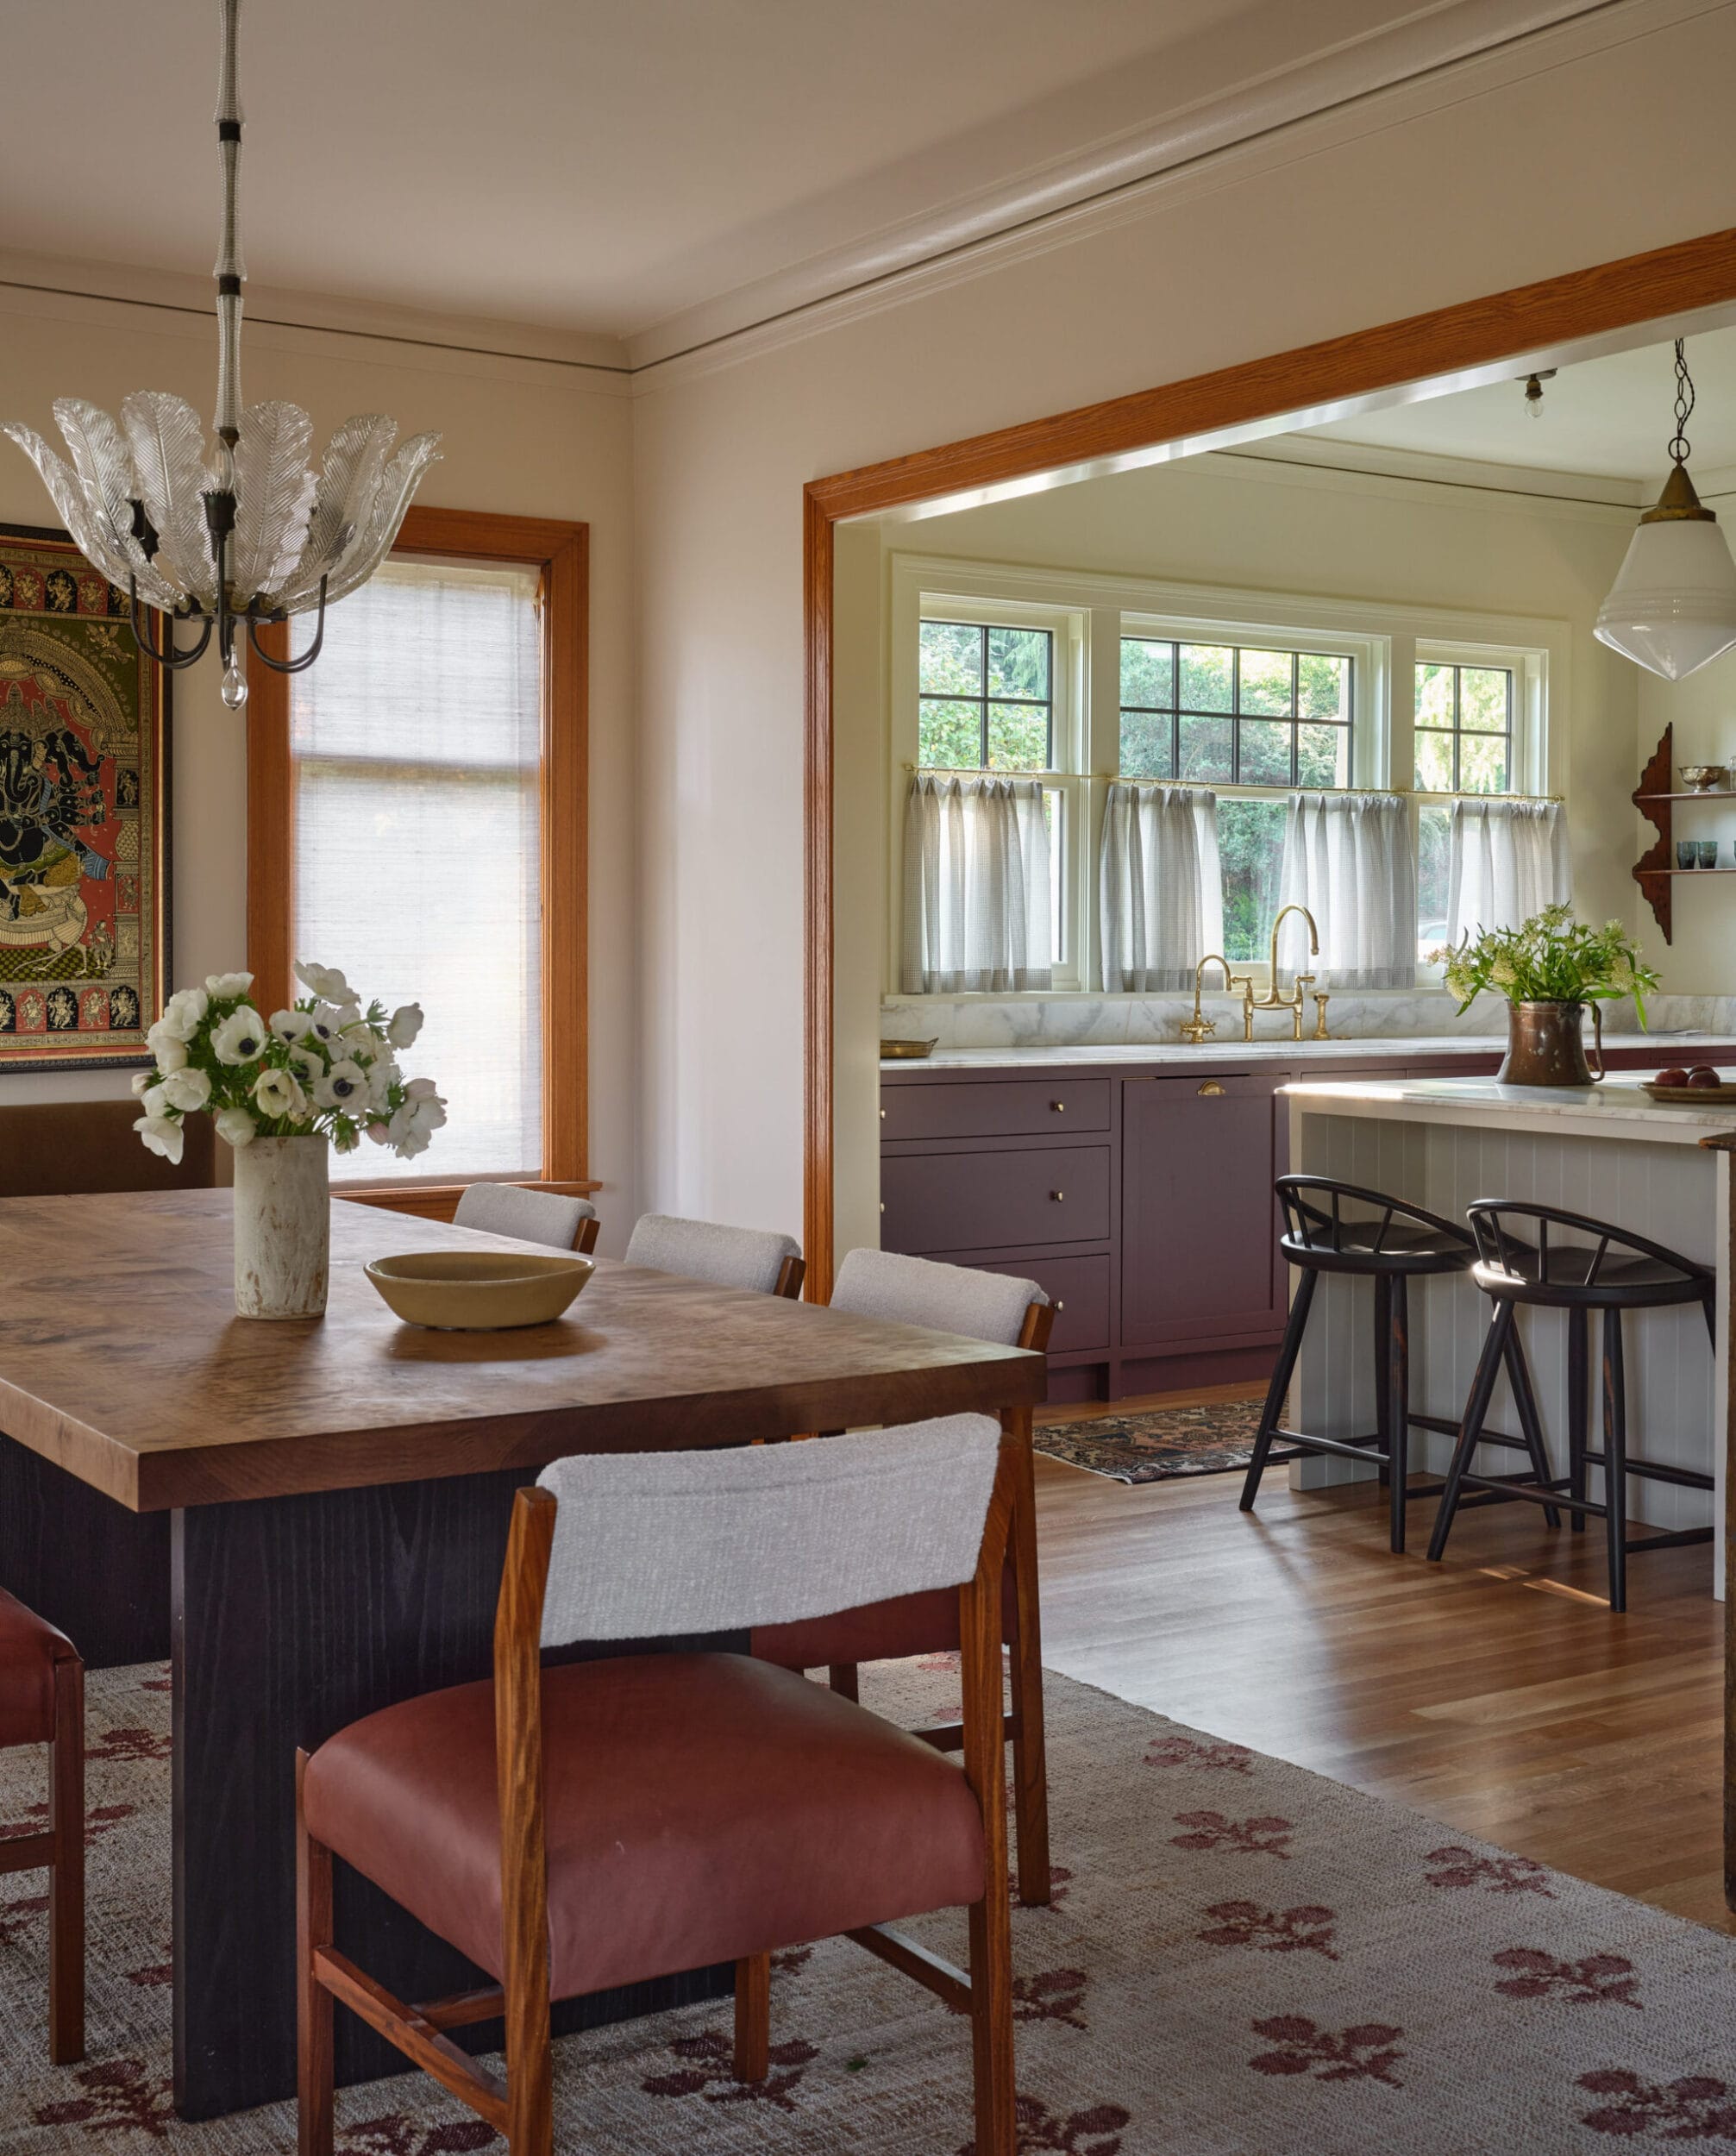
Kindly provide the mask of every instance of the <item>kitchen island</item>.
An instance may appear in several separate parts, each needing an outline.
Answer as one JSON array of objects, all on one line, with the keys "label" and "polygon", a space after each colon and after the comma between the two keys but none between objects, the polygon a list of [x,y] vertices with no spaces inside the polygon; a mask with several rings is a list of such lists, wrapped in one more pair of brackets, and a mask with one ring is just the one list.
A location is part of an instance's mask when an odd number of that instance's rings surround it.
[{"label": "kitchen island", "polygon": [[[1508,1087],[1472,1077],[1294,1082],[1288,1087],[1292,1165],[1401,1197],[1454,1220],[1478,1197],[1543,1202],[1613,1223],[1717,1269],[1720,1337],[1714,1359],[1697,1308],[1660,1309],[1630,1314],[1626,1326],[1630,1449],[1650,1459],[1716,1474],[1718,1495],[1629,1478],[1630,1517],[1665,1530],[1716,1525],[1721,1537],[1708,1589],[1722,1593],[1722,1498],[1729,1413],[1732,1151],[1706,1144],[1736,1132],[1736,1111],[1728,1104],[1683,1106],[1656,1102],[1632,1081],[1572,1090]],[[1293,1394],[1294,1428],[1349,1438],[1374,1427],[1374,1384],[1367,1311],[1349,1279],[1326,1278],[1316,1302]],[[1413,1299],[1412,1405],[1418,1413],[1456,1419],[1462,1413],[1488,1314],[1488,1300],[1461,1275],[1421,1282]],[[1563,1313],[1531,1310],[1521,1319],[1555,1473],[1565,1473],[1566,1325]],[[1372,1473],[1346,1462],[1318,1458],[1292,1465],[1293,1477],[1316,1483]],[[1412,1455],[1417,1467],[1444,1470],[1452,1439],[1415,1431]],[[1513,1429],[1504,1380],[1491,1422]],[[1511,1462],[1486,1448],[1478,1467],[1511,1472]],[[1528,1508],[1513,1513],[1517,1534],[1532,1518]]]}]

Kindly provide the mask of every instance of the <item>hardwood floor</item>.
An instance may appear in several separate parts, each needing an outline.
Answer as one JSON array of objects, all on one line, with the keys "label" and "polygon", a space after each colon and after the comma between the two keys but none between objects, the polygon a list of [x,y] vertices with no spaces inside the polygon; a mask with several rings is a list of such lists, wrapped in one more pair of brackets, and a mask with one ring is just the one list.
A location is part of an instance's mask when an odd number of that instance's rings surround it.
[{"label": "hardwood floor", "polygon": [[[1549,1530],[1532,1507],[1511,1505],[1462,1514],[1441,1565],[1424,1562],[1432,1502],[1414,1508],[1410,1555],[1390,1555],[1376,1484],[1292,1494],[1282,1470],[1268,1475],[1254,1515],[1238,1512],[1238,1475],[1211,1475],[1130,1487],[1038,1457],[1045,1663],[1133,1702],[1422,1811],[1458,1830],[1706,1923],[1736,1931],[1721,1894],[1722,1611],[1711,1597],[1711,1547],[1661,1551],[1632,1561],[1626,1617],[1608,1612],[1599,1522],[1582,1535]],[[1256,1396],[1246,1387],[1222,1387],[1119,1407]]]}]

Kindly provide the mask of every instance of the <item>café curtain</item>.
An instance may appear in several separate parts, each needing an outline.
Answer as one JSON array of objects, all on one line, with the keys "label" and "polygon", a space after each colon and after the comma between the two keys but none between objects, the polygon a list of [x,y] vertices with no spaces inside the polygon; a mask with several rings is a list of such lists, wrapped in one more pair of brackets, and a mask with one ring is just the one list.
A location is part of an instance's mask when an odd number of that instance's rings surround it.
[{"label": "caf\u00e9 curtain", "polygon": [[1552,904],[1570,902],[1572,893],[1570,853],[1566,820],[1560,803],[1526,800],[1459,799],[1449,812],[1449,879],[1448,940],[1455,943],[1482,929],[1515,927]]},{"label": "caf\u00e9 curtain", "polygon": [[1050,845],[1040,782],[924,772],[912,778],[906,809],[904,845],[902,987],[908,993],[1047,990],[1051,985]]},{"label": "caf\u00e9 curtain", "polygon": [[1222,950],[1222,893],[1215,793],[1206,789],[1115,782],[1108,789],[1100,856],[1100,928],[1103,985],[1106,993],[1173,991],[1192,987],[1200,958]]},{"label": "caf\u00e9 curtain", "polygon": [[1416,975],[1416,905],[1414,852],[1408,805],[1392,795],[1303,793],[1290,797],[1280,881],[1280,905],[1306,905],[1316,921],[1321,946],[1318,959],[1308,953],[1306,924],[1293,916],[1282,931],[1280,963],[1316,974],[1319,987],[1330,989],[1411,988]]}]

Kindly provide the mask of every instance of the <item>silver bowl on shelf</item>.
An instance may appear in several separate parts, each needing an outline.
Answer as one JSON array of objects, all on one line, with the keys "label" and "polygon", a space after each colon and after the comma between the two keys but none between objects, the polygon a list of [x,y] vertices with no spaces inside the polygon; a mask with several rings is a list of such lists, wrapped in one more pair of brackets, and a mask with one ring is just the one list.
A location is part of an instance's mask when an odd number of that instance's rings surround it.
[{"label": "silver bowl on shelf", "polygon": [[1721,764],[1694,764],[1680,767],[1680,776],[1688,788],[1695,793],[1708,793],[1721,789],[1729,774],[1728,766]]}]

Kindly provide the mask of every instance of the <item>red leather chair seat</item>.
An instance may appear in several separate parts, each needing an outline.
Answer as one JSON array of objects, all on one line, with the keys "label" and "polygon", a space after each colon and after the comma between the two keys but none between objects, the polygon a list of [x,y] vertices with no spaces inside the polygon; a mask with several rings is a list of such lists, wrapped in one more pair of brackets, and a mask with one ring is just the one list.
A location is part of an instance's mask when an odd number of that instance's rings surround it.
[{"label": "red leather chair seat", "polygon": [[53,1735],[55,1665],[58,1661],[76,1659],[76,1650],[64,1635],[3,1590],[0,1589],[0,1748],[49,1741]]},{"label": "red leather chair seat", "polygon": [[[960,1768],[918,1739],[790,1671],[740,1656],[670,1654],[621,1658],[548,1670],[542,1692],[553,1997],[729,1960],[980,1897],[985,1887],[980,1814]],[[304,1789],[308,1831],[497,1979],[501,1977],[501,1883],[493,1689],[485,1682],[427,1695],[368,1716],[333,1737],[309,1762]]]},{"label": "red leather chair seat", "polygon": [[[790,1670],[804,1670],[956,1651],[961,1646],[958,1590],[948,1589],[909,1595],[813,1620],[754,1629],[750,1647],[754,1657]],[[1003,1572],[1002,1639],[1008,1644],[1016,1639],[1016,1590],[1011,1567]]]}]

